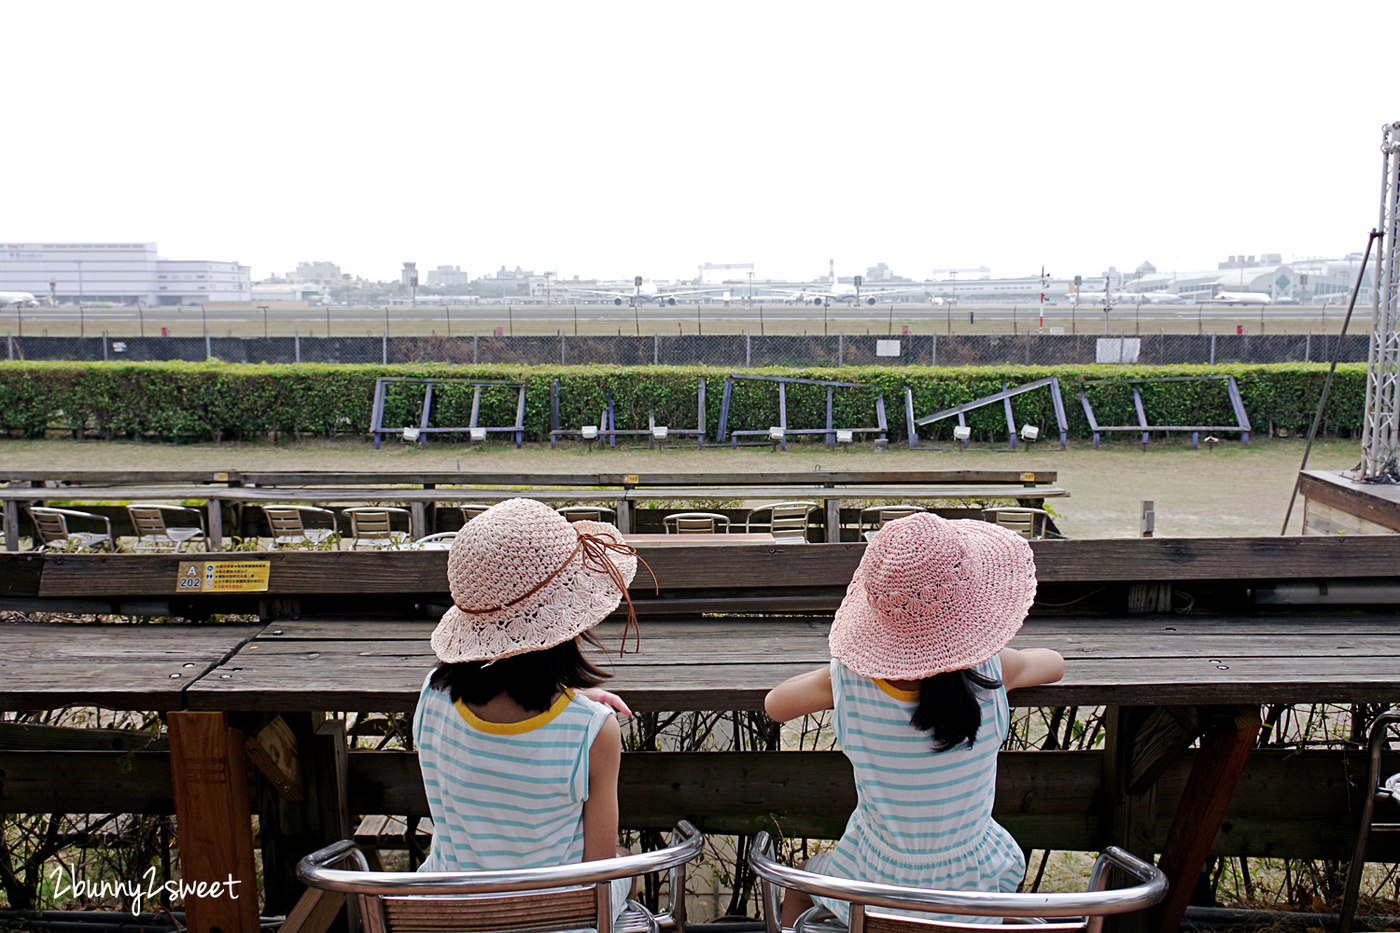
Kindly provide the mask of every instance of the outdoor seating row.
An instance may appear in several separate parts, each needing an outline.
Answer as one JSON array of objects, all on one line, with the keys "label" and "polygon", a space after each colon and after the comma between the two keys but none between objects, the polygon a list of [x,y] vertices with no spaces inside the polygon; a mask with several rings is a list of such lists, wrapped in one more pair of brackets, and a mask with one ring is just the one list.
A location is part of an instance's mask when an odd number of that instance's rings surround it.
[{"label": "outdoor seating row", "polygon": [[[117,544],[110,518],[102,514],[62,508],[34,506],[29,509],[39,549],[72,551],[115,550]],[[444,532],[413,538],[411,512],[404,508],[378,506],[347,508],[340,513],[349,524],[347,541],[351,549],[370,548],[447,547],[456,532]],[[184,506],[145,504],[125,506],[136,535],[135,551],[181,551],[208,538],[203,512]],[[341,525],[335,511],[308,505],[262,505],[274,549],[289,547],[341,548]],[[779,543],[805,543],[813,513],[821,511],[817,502],[796,501],[766,504],[749,510],[743,520],[743,532],[767,531]],[[736,523],[727,515],[718,512],[688,511],[663,515],[663,529],[666,534],[727,534]],[[1016,531],[1027,539],[1045,538],[1050,513],[1040,509],[1003,507],[982,510],[985,518]],[[888,522],[926,510],[920,505],[894,505],[863,508],[858,515],[857,534],[865,541]],[[615,509],[598,506],[565,506],[557,510],[571,521],[616,521]],[[464,523],[489,508],[491,504],[481,503],[460,506]],[[101,531],[70,528],[70,519],[102,527]]]}]

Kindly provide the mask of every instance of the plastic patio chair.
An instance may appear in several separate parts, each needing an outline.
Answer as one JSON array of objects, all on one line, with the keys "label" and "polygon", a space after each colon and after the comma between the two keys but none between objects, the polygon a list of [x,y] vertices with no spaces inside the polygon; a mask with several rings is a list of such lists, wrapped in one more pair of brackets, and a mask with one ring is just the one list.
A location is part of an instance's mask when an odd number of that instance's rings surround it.
[{"label": "plastic patio chair", "polygon": [[911,505],[895,505],[891,506],[874,506],[861,509],[858,518],[858,538],[868,541],[873,534],[892,521],[927,511],[922,507]]},{"label": "plastic patio chair", "polygon": [[[700,854],[705,838],[691,824],[681,821],[669,847],[640,854],[552,867],[506,870],[458,872],[370,872],[365,854],[352,840],[342,840],[303,858],[297,865],[297,878],[310,888],[341,892],[358,899],[365,929],[371,933],[432,930],[557,931],[593,928],[600,933],[656,933],[661,929],[685,933],[685,865]],[[654,916],[638,902],[629,900],[625,912],[614,921],[608,881],[669,869],[671,898],[669,912]],[[346,859],[355,865],[354,871],[329,867]]]},{"label": "plastic patio chair", "polygon": [[[334,511],[313,506],[291,505],[267,505],[262,507],[273,539],[273,548],[296,547],[320,548],[324,545],[339,547],[339,523]],[[307,527],[306,516],[321,516],[330,523],[328,528]]]},{"label": "plastic patio chair", "polygon": [[[1107,847],[1094,864],[1086,893],[996,893],[941,890],[849,880],[784,866],[772,858],[772,838],[764,831],[755,838],[748,861],[760,881],[762,909],[767,933],[781,933],[779,888],[797,889],[808,894],[848,901],[851,905],[849,926],[823,907],[813,907],[799,917],[792,930],[797,933],[824,931],[862,933],[868,928],[885,933],[928,933],[932,930],[1000,931],[1004,933],[1066,933],[1072,931],[1099,932],[1104,916],[1134,912],[1158,904],[1168,891],[1167,879],[1159,869],[1114,846]],[[887,908],[939,915],[1004,918],[1000,925],[961,923],[931,917],[917,919],[885,912]],[[1129,887],[1107,890],[1111,872],[1116,869],[1138,881]]]},{"label": "plastic patio chair", "polygon": [[577,521],[585,520],[590,521],[616,523],[616,511],[611,508],[595,506],[566,506],[555,510],[571,523]]},{"label": "plastic patio chair", "polygon": [[[143,504],[139,505],[128,505],[126,509],[137,538],[133,548],[137,551],[147,550],[158,551],[180,551],[194,539],[206,537],[206,532],[204,516],[198,509],[180,506]],[[187,521],[192,517],[197,523],[197,528],[186,525],[170,525],[170,520],[180,518]]]},{"label": "plastic patio chair", "polygon": [[[761,527],[767,527],[777,543],[806,543],[811,514],[819,509],[818,503],[807,501],[790,501],[765,505],[749,510],[745,518],[745,533],[752,532],[755,524]],[[767,522],[758,521],[757,517],[762,516],[764,512],[769,513]]]},{"label": "plastic patio chair", "polygon": [[983,518],[1015,532],[1028,540],[1040,540],[1047,536],[1050,513],[1045,510],[1027,507],[995,507],[983,509]]},{"label": "plastic patio chair", "polygon": [[[29,509],[39,550],[51,549],[84,551],[105,548],[109,550],[115,550],[114,538],[110,519],[103,515],[75,510],[59,508],[34,506]],[[69,531],[68,519],[81,519],[101,523],[105,532]]]},{"label": "plastic patio chair", "polygon": [[663,516],[663,527],[666,534],[723,534],[728,532],[730,523],[729,517],[720,513],[702,512],[681,512]]},{"label": "plastic patio chair", "polygon": [[407,509],[391,507],[356,507],[344,509],[342,514],[348,518],[350,523],[350,534],[349,541],[351,550],[359,549],[362,544],[369,549],[400,549],[414,540],[408,531],[395,530],[393,527],[395,516],[399,516],[405,524],[411,522],[411,513]]},{"label": "plastic patio chair", "polygon": [[458,532],[454,531],[449,531],[427,535],[406,546],[414,549],[435,550],[449,550],[457,536]]}]

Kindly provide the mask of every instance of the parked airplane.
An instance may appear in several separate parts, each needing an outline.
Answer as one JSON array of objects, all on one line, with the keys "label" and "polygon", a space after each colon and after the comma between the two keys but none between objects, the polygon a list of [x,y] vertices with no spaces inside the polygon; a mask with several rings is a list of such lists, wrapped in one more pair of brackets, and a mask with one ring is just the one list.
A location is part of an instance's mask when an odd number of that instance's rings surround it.
[{"label": "parked airplane", "polygon": [[[1166,304],[1182,303],[1186,300],[1180,295],[1162,292],[1130,292],[1110,290],[1108,294],[1109,307],[1121,305]],[[1081,291],[1070,295],[1071,300],[1077,300],[1077,304],[1103,306],[1104,292]]]},{"label": "parked airplane", "polygon": [[1270,296],[1264,293],[1252,292],[1231,292],[1224,290],[1223,286],[1217,285],[1215,295],[1208,302],[1227,305],[1247,305],[1260,306],[1270,304],[1272,300]]},{"label": "parked airplane", "polygon": [[[923,291],[926,286],[920,285],[900,288],[872,289],[857,288],[853,285],[834,283],[825,288],[776,289],[781,300],[792,301],[803,304],[828,305],[834,302],[848,302],[854,305],[863,302],[868,305],[875,305],[880,297],[896,294]],[[946,299],[935,296],[926,296],[926,302],[935,306],[942,306],[946,304]]]},{"label": "parked airplane", "polygon": [[36,307],[39,303],[32,293],[24,292],[6,292],[0,291],[0,308],[9,305]]},{"label": "parked airplane", "polygon": [[639,279],[631,292],[600,289],[587,289],[556,284],[554,287],[564,291],[602,296],[613,298],[614,305],[621,306],[625,302],[630,306],[638,306],[655,301],[658,305],[675,305],[678,297],[726,291],[722,288],[710,288],[683,290],[659,290],[651,280]]}]

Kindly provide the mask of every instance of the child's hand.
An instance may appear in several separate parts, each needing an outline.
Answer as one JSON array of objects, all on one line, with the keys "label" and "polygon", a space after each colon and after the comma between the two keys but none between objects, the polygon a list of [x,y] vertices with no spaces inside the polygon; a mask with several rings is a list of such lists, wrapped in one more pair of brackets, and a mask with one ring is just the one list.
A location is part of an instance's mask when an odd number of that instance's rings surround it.
[{"label": "child's hand", "polygon": [[631,710],[619,695],[598,687],[577,690],[578,694],[612,709],[624,716],[631,716]]}]

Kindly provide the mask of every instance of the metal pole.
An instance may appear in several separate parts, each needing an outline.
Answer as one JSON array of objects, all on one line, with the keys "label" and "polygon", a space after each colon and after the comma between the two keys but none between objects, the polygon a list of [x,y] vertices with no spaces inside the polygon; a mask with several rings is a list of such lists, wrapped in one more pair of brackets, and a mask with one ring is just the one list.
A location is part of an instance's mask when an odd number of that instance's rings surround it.
[{"label": "metal pole", "polygon": [[472,343],[473,350],[472,357],[474,366],[478,361],[478,332],[474,330],[473,335],[473,345]]},{"label": "metal pole", "polygon": [[[7,361],[13,361],[14,357],[14,347],[13,349],[14,338],[12,333],[7,332]],[[104,344],[104,360],[105,358],[105,342]]]},{"label": "metal pole", "polygon": [[383,331],[382,344],[382,363],[386,366],[388,363],[388,347],[387,343],[388,337],[388,327],[386,326]]},{"label": "metal pole", "polygon": [[[751,368],[751,331],[745,331],[745,368]],[[721,441],[724,438],[720,437]]]},{"label": "metal pole", "polygon": [[444,305],[447,335],[450,339],[451,335],[450,307],[445,301]]},{"label": "metal pole", "polygon": [[844,366],[844,331],[838,333],[838,366]]},{"label": "metal pole", "polygon": [[573,307],[574,329],[574,335],[578,337],[578,317],[577,306],[576,303]]},{"label": "metal pole", "polygon": [[295,363],[300,365],[301,361],[299,331],[299,325],[294,328],[294,345]]},{"label": "metal pole", "polygon": [[[204,329],[204,334],[206,357],[206,361],[212,358],[213,354],[212,353],[210,335],[207,326]],[[105,353],[105,343],[104,345],[104,355]],[[105,339],[105,330],[104,332],[104,341]]]},{"label": "metal pole", "polygon": [[105,329],[102,333],[103,345],[103,358],[104,362],[109,361],[108,348],[108,333]]},{"label": "metal pole", "polygon": [[659,333],[654,332],[654,344],[653,365],[659,364]]},{"label": "metal pole", "polygon": [[936,331],[931,334],[931,349],[930,366],[937,366],[937,336]]},{"label": "metal pole", "polygon": [[1209,362],[1212,367],[1215,363],[1216,349],[1216,332],[1212,330],[1210,341]]},{"label": "metal pole", "polygon": [[560,346],[560,360],[561,366],[566,364],[566,338],[562,328],[559,332]]},{"label": "metal pole", "polygon": [[1311,332],[1309,329],[1306,336],[1305,345],[1305,362],[1310,362],[1310,354]]},{"label": "metal pole", "polygon": [[80,339],[84,336],[85,327],[84,316],[84,312],[82,307],[80,304],[79,308],[80,316]]}]

